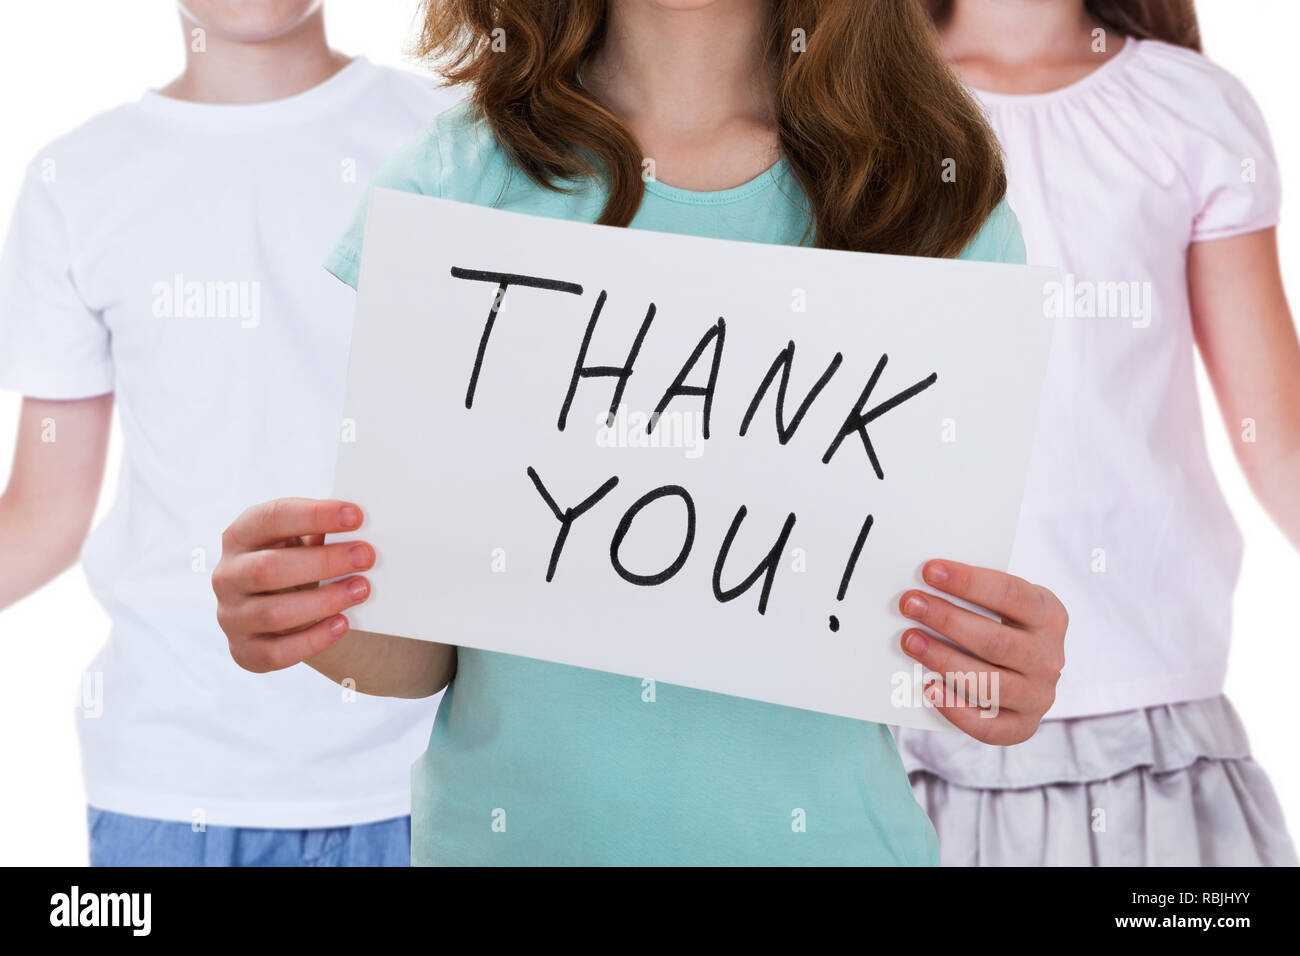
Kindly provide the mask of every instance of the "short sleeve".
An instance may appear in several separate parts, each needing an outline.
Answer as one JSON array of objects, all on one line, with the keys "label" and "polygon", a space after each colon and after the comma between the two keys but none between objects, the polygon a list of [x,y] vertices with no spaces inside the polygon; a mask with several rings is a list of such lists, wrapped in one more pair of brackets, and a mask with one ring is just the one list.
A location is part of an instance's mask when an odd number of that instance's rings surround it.
[{"label": "short sleeve", "polygon": [[13,213],[0,263],[0,386],[33,397],[59,400],[84,398],[113,391],[114,381],[109,332],[100,314],[84,303],[73,280],[73,256],[68,224],[56,201],[57,182],[45,180],[39,163],[30,168]]},{"label": "short sleeve", "polygon": [[410,141],[378,171],[367,187],[366,194],[344,233],[323,263],[327,271],[355,289],[358,282],[367,209],[371,188],[380,187],[435,196],[441,195],[439,187],[441,171],[436,122],[423,130]]},{"label": "short sleeve", "polygon": [[967,260],[1020,264],[1026,264],[1026,251],[1018,218],[1004,198],[995,208],[976,235],[958,257]]},{"label": "short sleeve", "polygon": [[1214,86],[1206,90],[1197,107],[1201,114],[1196,123],[1200,135],[1192,150],[1187,173],[1198,209],[1192,226],[1191,241],[1220,239],[1272,227],[1278,223],[1281,195],[1279,171],[1264,118],[1250,94],[1240,82],[1219,70]]}]

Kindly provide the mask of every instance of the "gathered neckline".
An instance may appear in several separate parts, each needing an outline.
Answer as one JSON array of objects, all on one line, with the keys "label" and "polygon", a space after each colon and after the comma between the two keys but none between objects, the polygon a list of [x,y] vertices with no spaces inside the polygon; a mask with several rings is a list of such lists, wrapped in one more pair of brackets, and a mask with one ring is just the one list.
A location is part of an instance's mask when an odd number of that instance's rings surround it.
[{"label": "gathered neckline", "polygon": [[1026,105],[1048,103],[1073,96],[1096,85],[1115,73],[1131,59],[1143,41],[1129,36],[1120,50],[1108,60],[1075,81],[1054,89],[1033,93],[1007,93],[991,91],[968,84],[968,88],[986,102]]}]

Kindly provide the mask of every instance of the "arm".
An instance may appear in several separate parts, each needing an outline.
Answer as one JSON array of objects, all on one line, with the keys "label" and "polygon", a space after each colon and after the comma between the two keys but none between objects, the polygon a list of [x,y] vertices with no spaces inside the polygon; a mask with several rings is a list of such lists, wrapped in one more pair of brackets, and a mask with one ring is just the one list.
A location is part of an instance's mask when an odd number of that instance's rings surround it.
[{"label": "arm", "polygon": [[[371,569],[376,558],[372,546],[359,540],[324,544],[324,535],[356,530],[363,522],[360,508],[344,502],[301,499],[280,499],[248,508],[223,534],[223,555],[213,574],[212,585],[218,599],[217,620],[227,635],[232,656],[243,668],[256,672],[279,670],[303,661],[338,684],[351,679],[356,690],[369,695],[412,698],[431,696],[446,686],[456,670],[455,646],[352,630],[341,612],[368,599],[370,583],[356,572]],[[319,581],[350,575],[322,586]]]},{"label": "arm", "polygon": [[338,641],[303,662],[340,685],[350,677],[358,692],[376,696],[419,698],[432,696],[446,687],[454,675],[456,666],[456,646],[349,629]]},{"label": "arm", "polygon": [[[1196,340],[1238,460],[1255,495],[1293,545],[1300,549],[1300,430],[1300,348],[1281,279],[1275,229],[1266,229],[1240,236],[1192,244],[1188,256],[1188,284]],[[1253,434],[1246,436],[1245,419],[1254,421]]]},{"label": "arm", "polygon": [[103,477],[114,396],[110,393],[92,398],[60,401],[25,398],[21,406],[15,452],[9,482],[0,500],[0,608],[6,607],[39,588],[75,562],[91,522]]}]

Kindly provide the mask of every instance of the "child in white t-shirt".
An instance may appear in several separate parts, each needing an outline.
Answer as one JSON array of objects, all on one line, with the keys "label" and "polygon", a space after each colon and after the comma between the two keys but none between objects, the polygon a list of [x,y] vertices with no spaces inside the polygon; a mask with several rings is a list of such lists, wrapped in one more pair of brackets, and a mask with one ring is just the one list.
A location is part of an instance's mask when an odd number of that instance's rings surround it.
[{"label": "child in white t-shirt", "polygon": [[420,78],[343,56],[327,46],[320,0],[272,4],[187,0],[181,11],[188,46],[186,71],[169,86],[93,119],[39,152],[21,189],[0,268],[0,384],[24,394],[13,472],[0,504],[0,608],[30,593],[75,560],[95,508],[113,405],[120,415],[125,457],[117,500],[81,555],[90,586],[113,620],[110,639],[88,670],[98,703],[79,722],[90,815],[91,861],[97,864],[407,864],[409,857],[409,766],[425,745],[434,710],[424,703],[350,695],[302,668],[258,678],[234,664],[216,620],[210,577],[229,518],[249,503],[292,493],[326,494],[331,487],[352,314],[351,294],[318,267],[380,164],[453,99]]}]

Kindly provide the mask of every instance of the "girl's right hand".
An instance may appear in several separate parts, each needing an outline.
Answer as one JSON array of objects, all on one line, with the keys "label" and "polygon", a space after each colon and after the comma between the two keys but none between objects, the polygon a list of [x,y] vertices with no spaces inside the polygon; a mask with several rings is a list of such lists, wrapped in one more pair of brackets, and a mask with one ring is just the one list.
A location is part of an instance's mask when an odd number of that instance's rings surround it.
[{"label": "girl's right hand", "polygon": [[[223,533],[221,558],[212,575],[212,586],[218,600],[217,621],[227,636],[232,657],[243,668],[258,673],[286,668],[318,654],[348,633],[349,621],[340,613],[369,597],[369,581],[355,572],[369,570],[376,560],[373,548],[363,541],[324,543],[324,535],[356,530],[362,524],[362,512],[356,505],[336,500],[281,498],[248,508]],[[345,575],[350,576],[320,587],[321,581]]]}]

